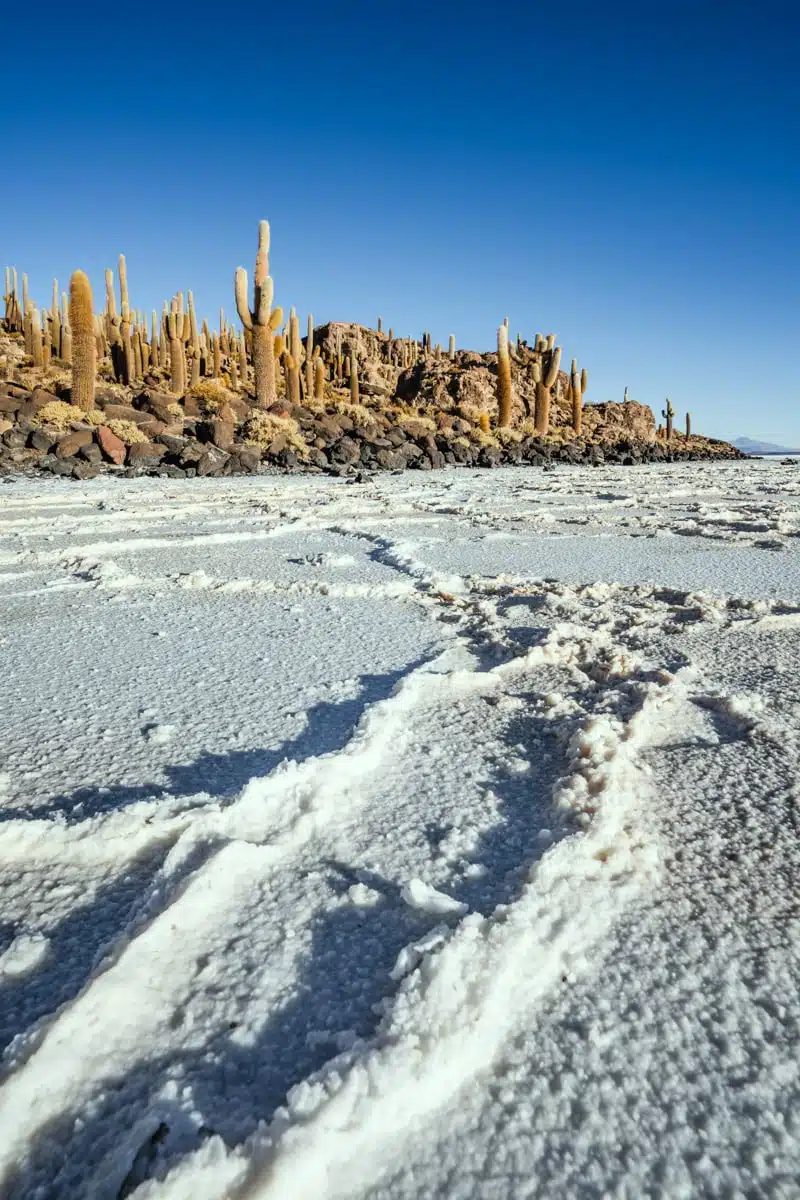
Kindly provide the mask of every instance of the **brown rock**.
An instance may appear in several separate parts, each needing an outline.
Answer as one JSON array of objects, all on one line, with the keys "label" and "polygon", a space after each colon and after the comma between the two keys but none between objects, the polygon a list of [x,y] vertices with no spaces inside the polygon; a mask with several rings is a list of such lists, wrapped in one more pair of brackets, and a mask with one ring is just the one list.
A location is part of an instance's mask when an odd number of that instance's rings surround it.
[{"label": "brown rock", "polygon": [[58,458],[65,458],[74,456],[82,447],[90,444],[93,440],[93,432],[89,429],[79,429],[67,434],[59,439],[55,449],[55,453]]},{"label": "brown rock", "polygon": [[205,452],[197,464],[197,475],[202,476],[215,475],[221,472],[231,456],[224,451],[214,446],[205,447]]},{"label": "brown rock", "polygon": [[133,407],[116,403],[104,404],[104,414],[108,420],[124,420],[133,422],[137,424],[152,422],[153,418],[150,414],[137,409]]},{"label": "brown rock", "polygon": [[233,397],[229,402],[227,406],[232,412],[236,421],[241,422],[245,421],[250,414],[251,408],[247,401],[239,397]]},{"label": "brown rock", "polygon": [[99,426],[96,432],[99,445],[103,454],[107,460],[117,465],[121,465],[125,462],[126,448],[122,440],[106,426]]},{"label": "brown rock", "polygon": [[36,387],[34,390],[29,402],[33,405],[34,411],[37,411],[48,404],[58,401],[60,398],[53,393],[41,387]]},{"label": "brown rock", "polygon": [[10,396],[0,394],[0,413],[16,413],[24,404],[24,398],[20,396]]},{"label": "brown rock", "polygon": [[182,403],[184,408],[185,415],[188,417],[198,417],[202,415],[200,405],[198,399],[191,394],[187,394],[183,399]]},{"label": "brown rock", "polygon": [[97,476],[99,472],[97,466],[89,462],[80,460],[76,461],[72,469],[72,477],[79,480],[86,480]]},{"label": "brown rock", "polygon": [[50,452],[58,439],[56,435],[43,429],[36,429],[31,434],[29,438],[29,444],[31,448],[46,454]]},{"label": "brown rock", "polygon": [[138,397],[135,402],[138,408],[148,411],[166,426],[172,423],[175,419],[174,414],[169,412],[169,406],[175,403],[174,397],[166,393],[151,390],[147,390]]},{"label": "brown rock", "polygon": [[143,443],[136,443],[128,447],[127,454],[127,463],[130,465],[151,465],[159,461],[163,455],[167,452],[165,446],[147,442]]},{"label": "brown rock", "polygon": [[218,448],[224,450],[229,450],[233,444],[235,432],[235,423],[224,420],[216,417],[213,421],[213,444]]},{"label": "brown rock", "polygon": [[6,419],[0,419],[0,436],[4,433],[13,428],[13,423]]}]

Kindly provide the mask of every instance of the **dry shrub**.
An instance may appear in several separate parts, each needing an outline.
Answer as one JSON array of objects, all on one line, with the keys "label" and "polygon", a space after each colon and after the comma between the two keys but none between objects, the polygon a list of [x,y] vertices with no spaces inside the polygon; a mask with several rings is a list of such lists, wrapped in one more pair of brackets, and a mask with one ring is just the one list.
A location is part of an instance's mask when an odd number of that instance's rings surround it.
[{"label": "dry shrub", "polygon": [[364,426],[375,424],[377,414],[361,404],[355,404],[335,397],[327,406],[333,408],[336,413],[349,417],[355,424]]},{"label": "dry shrub", "polygon": [[38,426],[46,426],[60,430],[66,430],[76,423],[82,423],[96,426],[104,423],[104,416],[102,411],[96,409],[85,413],[75,406],[63,401],[52,401],[40,408],[33,418],[32,423]]},{"label": "dry shrub", "polygon": [[236,398],[236,394],[225,387],[219,379],[205,379],[190,389],[190,395],[197,399],[201,409],[205,415],[213,415]]},{"label": "dry shrub", "polygon": [[302,436],[297,422],[292,418],[279,416],[260,410],[255,410],[248,416],[243,429],[243,437],[246,442],[267,449],[280,434],[286,437],[286,445],[304,457],[308,454],[308,446]]},{"label": "dry shrub", "polygon": [[126,445],[143,444],[150,440],[142,431],[135,422],[126,420],[112,420],[107,422],[107,427]]}]

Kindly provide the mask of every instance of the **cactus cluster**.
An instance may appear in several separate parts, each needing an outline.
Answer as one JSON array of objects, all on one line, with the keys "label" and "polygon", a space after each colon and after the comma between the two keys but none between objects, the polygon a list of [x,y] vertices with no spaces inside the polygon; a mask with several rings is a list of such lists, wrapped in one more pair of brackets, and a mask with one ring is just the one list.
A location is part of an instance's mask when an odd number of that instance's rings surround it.
[{"label": "cactus cluster", "polygon": [[[71,277],[68,301],[54,280],[50,308],[38,309],[29,295],[27,276],[18,277],[16,268],[5,269],[3,328],[24,337],[25,349],[35,367],[47,367],[52,358],[73,367],[72,403],[85,410],[93,406],[98,364],[120,384],[157,383],[166,376],[170,393],[179,398],[208,379],[219,380],[233,390],[254,395],[258,408],[273,408],[280,392],[291,405],[324,400],[328,385],[349,392],[350,403],[358,405],[363,390],[374,395],[376,379],[390,382],[423,362],[440,364],[445,371],[456,370],[456,337],[451,333],[445,350],[426,329],[420,337],[398,336],[379,316],[377,331],[360,329],[343,341],[342,326],[334,326],[322,345],[316,342],[313,317],[308,313],[304,339],[294,307],[285,323],[282,309],[274,305],[274,284],[269,272],[270,229],[267,221],[260,221],[251,301],[247,273],[241,266],[234,272],[234,299],[242,329],[234,328],[220,308],[218,330],[199,318],[192,292],[179,292],[149,317],[131,304],[125,255],[120,254],[115,271],[105,270],[105,311],[95,316],[89,279],[79,270]],[[554,335],[537,335],[531,347],[518,335],[511,341],[507,316],[497,331],[497,426],[504,429],[513,423],[515,390],[540,436],[549,433],[553,395],[570,397],[573,432],[580,437],[586,378],[573,359],[567,390],[559,383],[561,352]]]}]

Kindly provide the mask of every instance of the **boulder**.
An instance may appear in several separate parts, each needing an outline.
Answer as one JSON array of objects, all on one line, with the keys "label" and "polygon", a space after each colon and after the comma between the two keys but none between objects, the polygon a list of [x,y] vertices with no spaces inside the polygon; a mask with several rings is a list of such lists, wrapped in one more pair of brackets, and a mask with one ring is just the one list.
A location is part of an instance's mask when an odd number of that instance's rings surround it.
[{"label": "boulder", "polygon": [[58,440],[55,451],[56,457],[61,459],[75,456],[81,448],[92,443],[94,439],[92,429],[78,429],[65,435]]},{"label": "boulder", "polygon": [[196,468],[198,476],[208,476],[220,474],[225,467],[230,457],[228,453],[214,446],[206,446],[201,458],[198,460]]},{"label": "boulder", "polygon": [[128,447],[126,461],[129,466],[150,466],[159,462],[166,452],[166,447],[155,443],[147,442],[143,443],[136,443]]},{"label": "boulder", "polygon": [[120,466],[125,462],[126,454],[126,448],[124,442],[106,426],[99,426],[96,431],[97,440],[103,455],[108,461]]},{"label": "boulder", "polygon": [[108,421],[115,420],[121,420],[130,421],[137,424],[146,424],[154,420],[151,414],[127,405],[116,403],[106,403],[104,406],[104,415]]}]

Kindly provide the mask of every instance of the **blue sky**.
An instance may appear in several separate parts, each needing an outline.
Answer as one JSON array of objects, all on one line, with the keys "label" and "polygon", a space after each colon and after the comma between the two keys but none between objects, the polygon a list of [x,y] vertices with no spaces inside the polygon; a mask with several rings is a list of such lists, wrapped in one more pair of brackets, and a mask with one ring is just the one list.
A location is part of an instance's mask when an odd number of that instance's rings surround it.
[{"label": "blue sky", "polygon": [[46,305],[54,274],[63,286],[78,265],[90,274],[100,306],[104,268],[126,253],[132,304],[150,310],[178,290],[193,289],[199,310],[214,319],[221,303],[233,314],[232,277],[237,264],[252,272],[258,219],[271,221],[276,301],[316,318],[375,322],[378,314],[400,334],[430,332],[443,344],[452,331],[460,345],[488,349],[505,314],[514,333],[557,332],[566,356],[588,367],[590,402],[630,395],[660,410],[667,395],[680,415],[691,409],[695,428],[720,436],[753,435],[800,443],[800,391],[797,364],[800,262],[800,91],[795,63],[800,27],[798,5],[787,2],[733,3],[510,4],[500,11],[472,3],[349,4],[164,6],[156,10],[90,3],[65,9],[46,0],[36,6],[35,37],[29,15],[4,23],[4,184],[0,192],[0,258],[29,273],[33,296]]}]

